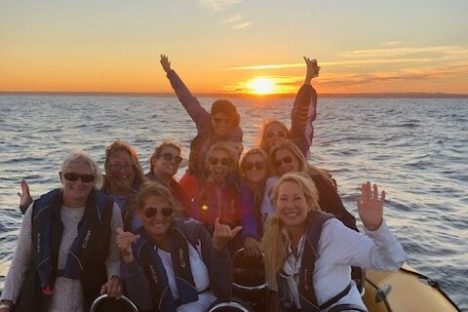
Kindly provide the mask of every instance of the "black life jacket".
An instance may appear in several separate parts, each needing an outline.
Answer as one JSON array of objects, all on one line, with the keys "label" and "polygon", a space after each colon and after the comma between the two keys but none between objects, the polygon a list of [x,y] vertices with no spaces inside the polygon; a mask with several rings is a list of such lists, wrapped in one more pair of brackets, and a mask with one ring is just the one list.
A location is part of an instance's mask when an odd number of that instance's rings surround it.
[{"label": "black life jacket", "polygon": [[176,283],[179,293],[179,299],[175,300],[170,289],[168,278],[161,259],[153,242],[143,229],[139,230],[140,237],[133,247],[135,256],[138,262],[142,267],[152,290],[154,311],[160,311],[175,312],[178,306],[184,304],[198,300],[198,296],[191,269],[188,246],[189,243],[196,249],[196,242],[190,241],[185,234],[183,222],[175,221],[169,229],[169,235],[171,242],[171,248],[170,252],[175,276]]},{"label": "black life jacket", "polygon": [[[306,230],[304,239],[305,239],[301,265],[299,276],[299,295],[301,311],[306,312],[318,312],[330,306],[346,295],[351,288],[351,284],[338,294],[326,302],[321,305],[318,304],[314,288],[313,275],[316,261],[318,254],[318,244],[320,240],[323,224],[334,216],[323,212],[311,211],[308,217]],[[280,311],[287,311],[295,309],[295,303],[290,300],[287,278],[281,271],[277,275],[278,287],[280,302]]]},{"label": "black life jacket", "polygon": [[93,190],[88,197],[83,217],[78,226],[78,234],[70,250],[64,270],[59,272],[57,266],[59,249],[62,237],[63,227],[61,220],[60,210],[62,205],[62,193],[60,189],[55,189],[36,200],[33,206],[32,218],[33,266],[37,275],[36,289],[40,292],[39,301],[35,307],[44,307],[43,303],[50,299],[53,289],[56,277],[61,275],[68,278],[79,279],[82,287],[86,310],[90,307],[92,302],[100,293],[100,288],[107,280],[107,273],[105,264],[109,251],[113,202],[100,191]]}]

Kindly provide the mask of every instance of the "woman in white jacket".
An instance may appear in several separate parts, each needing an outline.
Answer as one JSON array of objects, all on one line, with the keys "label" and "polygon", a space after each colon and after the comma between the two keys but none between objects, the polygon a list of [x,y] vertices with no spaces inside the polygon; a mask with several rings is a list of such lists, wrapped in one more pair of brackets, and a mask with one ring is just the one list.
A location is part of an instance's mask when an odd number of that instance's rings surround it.
[{"label": "woman in white jacket", "polygon": [[396,270],[404,262],[406,255],[401,245],[391,233],[383,219],[383,204],[385,197],[385,191],[379,195],[377,185],[372,186],[369,182],[362,185],[362,195],[358,202],[359,215],[365,227],[365,234],[359,233],[348,228],[333,216],[321,212],[317,202],[317,191],[313,182],[299,174],[290,173],[281,177],[273,191],[273,200],[276,210],[267,222],[263,238],[265,257],[266,276],[269,287],[279,295],[274,308],[284,311],[326,311],[338,305],[354,306],[359,311],[367,311],[361,298],[359,292],[350,275],[351,266],[359,266],[375,270]]}]

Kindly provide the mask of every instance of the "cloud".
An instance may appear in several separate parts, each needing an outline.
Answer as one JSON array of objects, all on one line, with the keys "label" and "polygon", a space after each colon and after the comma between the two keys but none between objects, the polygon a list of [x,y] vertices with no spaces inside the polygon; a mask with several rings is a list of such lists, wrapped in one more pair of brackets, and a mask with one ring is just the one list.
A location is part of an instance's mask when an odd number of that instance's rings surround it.
[{"label": "cloud", "polygon": [[237,4],[242,2],[244,0],[199,0],[199,3],[204,7],[213,12],[219,12],[224,11]]},{"label": "cloud", "polygon": [[238,29],[243,29],[248,27],[252,25],[252,23],[248,21],[246,21],[242,15],[238,14],[227,18],[224,22],[224,24],[230,25],[230,28],[235,30]]},{"label": "cloud", "polygon": [[383,82],[401,80],[431,80],[444,79],[448,77],[458,77],[461,75],[466,75],[468,72],[468,65],[463,66],[439,67],[414,68],[390,72],[377,72],[365,74],[350,74],[334,73],[321,76],[320,84],[335,85],[343,86],[344,85],[354,85],[373,84]]},{"label": "cloud", "polygon": [[369,49],[349,51],[340,54],[339,56],[347,58],[357,58],[380,57],[384,58],[391,57],[398,57],[417,54],[421,54],[425,55],[429,54],[446,55],[463,55],[468,56],[468,48],[457,46],[430,46],[426,47],[395,47],[375,49]]}]

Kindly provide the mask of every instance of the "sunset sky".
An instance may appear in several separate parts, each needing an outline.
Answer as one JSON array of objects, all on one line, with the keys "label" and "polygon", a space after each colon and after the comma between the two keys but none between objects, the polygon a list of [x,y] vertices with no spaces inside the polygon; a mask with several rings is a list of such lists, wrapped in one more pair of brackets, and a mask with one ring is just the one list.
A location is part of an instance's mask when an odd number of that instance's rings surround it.
[{"label": "sunset sky", "polygon": [[251,92],[294,93],[303,81],[305,69],[303,56],[316,58],[322,70],[314,85],[322,93],[435,92],[468,94],[468,0],[357,0],[353,1],[277,0],[6,0],[0,0],[0,91],[168,92],[172,91],[159,62],[159,54],[167,54],[173,66],[194,93]]}]

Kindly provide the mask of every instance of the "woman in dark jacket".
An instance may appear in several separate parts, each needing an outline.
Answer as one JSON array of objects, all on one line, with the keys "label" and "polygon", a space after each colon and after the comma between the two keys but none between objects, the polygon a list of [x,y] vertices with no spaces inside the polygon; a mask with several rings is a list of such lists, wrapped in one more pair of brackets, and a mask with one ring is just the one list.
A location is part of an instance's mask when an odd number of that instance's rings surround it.
[{"label": "woman in dark jacket", "polygon": [[138,203],[137,212],[143,221],[143,227],[137,235],[130,232],[121,232],[118,236],[117,240],[124,266],[123,270],[129,297],[138,305],[139,309],[146,311],[204,311],[216,300],[229,300],[231,296],[232,272],[232,266],[229,254],[225,249],[226,243],[240,231],[242,227],[237,227],[231,230],[229,226],[220,224],[217,219],[212,239],[202,224],[192,219],[188,220],[181,220],[176,217],[180,213],[180,209],[168,190],[160,184],[152,182],[146,182],[137,195]]},{"label": "woman in dark jacket", "polygon": [[88,311],[92,302],[102,292],[106,292],[112,296],[119,296],[121,292],[118,251],[115,241],[115,230],[123,225],[119,208],[108,197],[96,189],[101,175],[96,164],[85,152],[73,152],[65,159],[59,173],[62,186],[43,195],[34,201],[26,211],[19,236],[16,250],[1,297],[1,312],[8,312],[13,304],[17,305],[15,311],[66,311],[81,312]]}]

